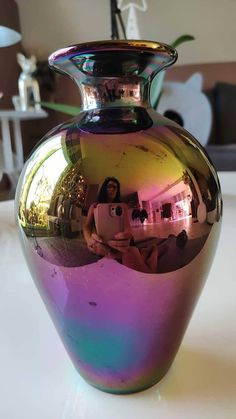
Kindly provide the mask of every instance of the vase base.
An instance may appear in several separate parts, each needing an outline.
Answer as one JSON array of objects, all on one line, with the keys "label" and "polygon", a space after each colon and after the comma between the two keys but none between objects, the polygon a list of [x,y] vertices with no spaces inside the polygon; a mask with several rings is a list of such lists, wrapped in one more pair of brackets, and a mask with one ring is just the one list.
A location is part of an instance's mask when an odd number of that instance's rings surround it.
[{"label": "vase base", "polygon": [[110,387],[106,387],[98,384],[96,384],[83,377],[85,381],[93,387],[103,392],[116,395],[125,395],[137,393],[147,390],[157,384],[164,380],[167,374],[171,367],[172,363],[163,371],[162,371],[160,375],[151,381],[140,386],[128,387],[129,386],[121,388]]}]

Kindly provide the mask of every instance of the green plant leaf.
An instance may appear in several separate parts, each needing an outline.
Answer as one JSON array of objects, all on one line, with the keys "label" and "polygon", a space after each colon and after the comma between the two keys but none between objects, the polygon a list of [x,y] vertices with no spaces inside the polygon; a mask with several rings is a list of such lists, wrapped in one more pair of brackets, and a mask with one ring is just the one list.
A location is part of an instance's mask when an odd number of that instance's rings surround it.
[{"label": "green plant leaf", "polygon": [[153,108],[156,109],[158,105],[161,95],[163,82],[165,75],[165,71],[161,71],[163,72],[158,73],[152,82],[151,87],[150,101]]},{"label": "green plant leaf", "polygon": [[170,45],[174,48],[176,48],[183,43],[186,42],[190,41],[195,40],[195,39],[196,38],[191,35],[185,34],[179,37]]},{"label": "green plant leaf", "polygon": [[82,108],[74,106],[65,104],[42,101],[40,102],[34,102],[40,104],[41,104],[41,106],[46,108],[61,112],[72,116],[75,116],[79,114]]},{"label": "green plant leaf", "polygon": [[[154,109],[156,109],[159,103],[161,97],[162,91],[162,87],[164,80],[165,74],[165,70],[164,70],[155,77],[152,83],[151,90],[151,105],[152,105]],[[171,45],[173,48],[177,48],[180,45],[185,42],[191,41],[196,39],[192,35],[184,34],[176,39]]]}]

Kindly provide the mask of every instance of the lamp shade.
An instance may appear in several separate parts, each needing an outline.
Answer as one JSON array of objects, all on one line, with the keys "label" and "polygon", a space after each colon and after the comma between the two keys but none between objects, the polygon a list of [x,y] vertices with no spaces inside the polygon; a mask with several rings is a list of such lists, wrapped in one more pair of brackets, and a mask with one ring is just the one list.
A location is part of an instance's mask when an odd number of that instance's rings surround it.
[{"label": "lamp shade", "polygon": [[0,0],[0,47],[6,47],[15,44],[21,40],[20,27],[17,3],[13,0]]}]

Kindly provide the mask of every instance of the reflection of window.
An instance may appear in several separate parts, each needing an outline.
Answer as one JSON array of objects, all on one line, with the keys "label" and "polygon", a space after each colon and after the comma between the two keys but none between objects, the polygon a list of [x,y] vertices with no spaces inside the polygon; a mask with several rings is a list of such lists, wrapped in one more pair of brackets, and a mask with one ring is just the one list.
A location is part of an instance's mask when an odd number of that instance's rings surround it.
[{"label": "reflection of window", "polygon": [[26,209],[26,225],[32,225],[38,227],[43,228],[47,227],[48,223],[48,211],[52,194],[59,176],[67,165],[66,161],[61,150],[58,150],[45,159],[36,172],[31,182],[26,200],[25,211]]},{"label": "reflection of window", "polygon": [[190,202],[188,197],[185,198],[175,203],[175,218],[183,218],[189,216],[190,212]]}]

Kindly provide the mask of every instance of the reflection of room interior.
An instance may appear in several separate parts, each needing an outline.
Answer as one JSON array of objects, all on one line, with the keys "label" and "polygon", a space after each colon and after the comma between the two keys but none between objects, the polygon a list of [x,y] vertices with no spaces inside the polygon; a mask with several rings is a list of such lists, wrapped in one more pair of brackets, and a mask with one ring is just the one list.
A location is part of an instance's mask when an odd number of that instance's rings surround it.
[{"label": "reflection of room interior", "polygon": [[[185,229],[191,239],[208,233],[210,225],[197,223],[197,208],[203,197],[195,186],[191,176],[182,170],[178,178],[169,177],[169,182],[157,187],[144,187],[137,191],[124,196],[124,201],[128,204],[131,225],[133,229],[134,240],[140,240],[149,237],[166,237],[170,234],[177,235],[181,230]],[[75,169],[70,170],[65,169],[56,185],[53,177],[47,179],[47,158],[45,162],[35,174],[31,181],[31,187],[35,181],[38,185],[37,190],[38,196],[31,197],[30,186],[25,209],[27,213],[26,222],[27,227],[33,226],[34,231],[38,227],[43,235],[43,229],[47,230],[47,234],[58,234],[58,219],[62,219],[64,224],[69,226],[64,232],[69,236],[74,236],[82,230],[83,218],[86,214],[90,205],[95,202],[99,188],[99,184],[87,184],[85,177]],[[132,219],[132,213],[134,209],[145,210],[148,218],[141,221]],[[60,161],[59,154],[55,151],[55,160],[59,169],[66,166],[64,158]],[[205,202],[210,201],[214,192],[205,188]],[[54,190],[50,206],[49,205],[52,190]],[[51,154],[50,165],[53,156]]]},{"label": "reflection of room interior", "polygon": [[[196,238],[208,233],[211,227],[206,223],[198,223],[197,216],[197,208],[202,197],[198,197],[196,190],[190,178],[186,181],[185,175],[184,175],[171,184],[169,184],[155,196],[154,196],[149,200],[142,200],[136,204],[147,211],[148,217],[149,218],[142,223],[135,220],[132,222],[134,237],[139,240],[149,237],[166,237],[170,234],[178,235],[185,228],[189,238]],[[208,191],[208,199],[210,196],[210,191]],[[137,198],[139,195],[137,192]]]},{"label": "reflection of room interior", "polygon": [[[145,142],[137,133],[124,141],[121,151],[116,140],[116,135],[112,135],[112,141],[118,149],[113,151],[110,146],[111,136],[103,137],[101,142],[93,136],[87,141],[79,140],[71,130],[65,137],[56,136],[47,143],[39,166],[36,165],[27,182],[27,186],[21,200],[20,216],[25,233],[32,238],[32,244],[39,254],[49,261],[66,266],[80,266],[93,261],[83,237],[83,227],[90,205],[97,201],[98,191],[105,178],[112,175],[119,180],[121,187],[121,200],[127,204],[134,243],[135,246],[147,246],[151,240],[166,239],[170,236],[175,237],[183,230],[187,232],[188,241],[184,249],[177,249],[175,240],[172,241],[170,250],[173,260],[184,265],[200,251],[212,227],[207,218],[209,212],[217,212],[217,204],[214,200],[215,193],[213,181],[211,186],[207,173],[203,173],[204,166],[197,170],[193,159],[191,169],[186,169],[164,143],[165,131],[163,135],[163,143],[158,145],[147,137]],[[204,203],[206,216],[203,221],[199,222],[197,211],[202,202]],[[134,210],[145,211],[146,216],[139,220],[133,220],[132,215]],[[169,261],[164,262],[163,256],[163,264],[158,266],[165,272],[169,266]],[[172,268],[177,269],[179,265],[174,264]],[[60,146],[61,140],[63,144],[62,152]],[[97,164],[97,155],[99,155],[99,164]]]},{"label": "reflection of room interior", "polygon": [[[88,252],[83,239],[83,224],[86,218],[87,211],[92,202],[95,202],[99,186],[98,184],[87,185],[83,176],[76,172],[69,173],[65,171],[55,189],[57,193],[52,200],[50,207],[46,211],[43,207],[48,190],[47,184],[41,180],[40,198],[42,206],[31,204],[26,213],[26,230],[32,238],[32,244],[39,254],[51,262],[68,266],[79,266],[96,261],[96,257]],[[169,257],[173,258],[173,269],[177,269],[179,265],[188,263],[198,252],[202,247],[211,228],[210,224],[197,222],[196,209],[199,202],[198,196],[190,178],[185,175],[168,185],[156,195],[152,195],[151,200],[140,200],[138,191],[125,197],[127,202],[135,245],[139,246],[142,242],[144,247],[155,238],[166,239],[169,235],[176,236],[183,230],[187,232],[188,242],[184,250],[177,249],[175,240],[171,242],[168,259],[162,258],[158,266],[159,272],[166,272],[170,267]],[[148,217],[144,222],[132,220],[132,213],[135,208],[145,209]],[[212,194],[208,190],[208,198]],[[37,211],[42,212],[37,215]]]}]

